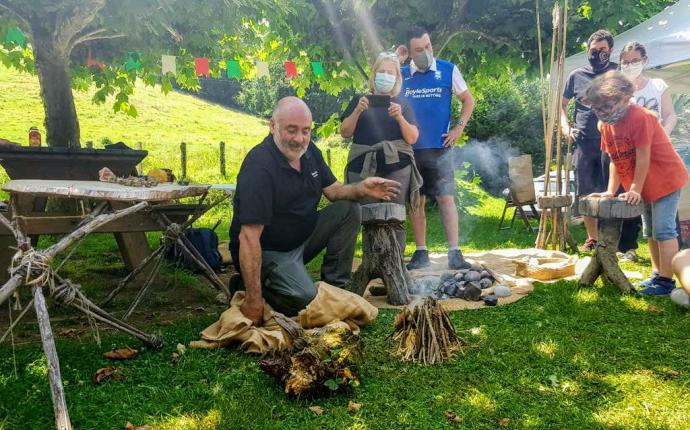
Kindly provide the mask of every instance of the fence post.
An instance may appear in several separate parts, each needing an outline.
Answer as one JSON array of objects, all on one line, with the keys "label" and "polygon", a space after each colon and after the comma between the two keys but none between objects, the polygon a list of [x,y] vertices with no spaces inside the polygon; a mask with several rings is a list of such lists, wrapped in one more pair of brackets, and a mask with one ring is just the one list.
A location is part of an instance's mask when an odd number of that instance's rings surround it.
[{"label": "fence post", "polygon": [[137,141],[137,149],[141,151],[142,149],[143,151],[143,143],[139,141],[138,143]]},{"label": "fence post", "polygon": [[326,150],[326,158],[327,164],[330,168],[331,166],[331,150],[332,149],[328,148]]},{"label": "fence post", "polygon": [[219,145],[220,147],[220,172],[221,174],[225,179],[226,175],[226,159],[225,142],[221,141]]},{"label": "fence post", "polygon": [[181,179],[187,177],[187,147],[185,142],[181,142],[180,145],[181,167]]}]

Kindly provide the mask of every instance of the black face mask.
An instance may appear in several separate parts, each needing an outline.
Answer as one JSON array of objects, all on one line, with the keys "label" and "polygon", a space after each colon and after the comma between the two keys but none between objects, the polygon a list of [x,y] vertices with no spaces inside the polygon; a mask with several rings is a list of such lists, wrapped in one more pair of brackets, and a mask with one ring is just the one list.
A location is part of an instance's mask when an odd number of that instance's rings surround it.
[{"label": "black face mask", "polygon": [[600,51],[596,50],[598,51],[591,52],[588,57],[588,61],[592,68],[595,73],[603,70],[609,65],[609,61],[610,55],[607,51]]}]

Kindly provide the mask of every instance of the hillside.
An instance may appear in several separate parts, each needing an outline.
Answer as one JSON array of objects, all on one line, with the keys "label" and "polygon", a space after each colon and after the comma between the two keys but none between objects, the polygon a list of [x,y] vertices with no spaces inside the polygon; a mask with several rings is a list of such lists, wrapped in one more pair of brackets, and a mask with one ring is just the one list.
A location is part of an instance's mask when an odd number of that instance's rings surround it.
[{"label": "hillside", "polygon": [[[259,142],[267,134],[267,124],[265,120],[202,101],[194,97],[173,92],[165,96],[159,89],[139,85],[131,99],[140,114],[135,118],[113,112],[111,104],[95,105],[90,101],[93,93],[74,92],[81,129],[82,144],[89,140],[94,142],[95,147],[101,147],[101,141],[105,138],[115,141],[122,141],[135,148],[139,141],[149,153],[143,168],[160,167],[170,167],[179,171],[179,143],[183,141],[188,143],[189,174],[193,179],[206,181],[219,180],[218,143],[223,140],[227,144],[228,174],[230,179],[234,178],[240,162],[247,150]],[[45,133],[43,125],[44,117],[37,77],[0,66],[0,103],[2,107],[2,120],[0,124],[0,137],[27,145],[29,127],[36,125]]]}]

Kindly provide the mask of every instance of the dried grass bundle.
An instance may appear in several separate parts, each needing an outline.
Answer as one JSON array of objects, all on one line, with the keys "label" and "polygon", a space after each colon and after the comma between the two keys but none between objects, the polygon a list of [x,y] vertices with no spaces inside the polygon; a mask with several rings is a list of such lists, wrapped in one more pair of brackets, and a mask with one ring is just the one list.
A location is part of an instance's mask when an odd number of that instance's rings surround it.
[{"label": "dried grass bundle", "polygon": [[457,336],[455,329],[446,312],[433,297],[427,297],[421,304],[405,307],[396,317],[393,339],[396,343],[394,354],[404,361],[410,361],[428,365],[440,363],[453,357],[466,342]]},{"label": "dried grass bundle", "polygon": [[347,328],[327,327],[320,329],[304,331],[292,342],[295,346],[292,350],[280,352],[269,358],[264,359],[259,362],[261,369],[279,379],[288,395],[304,397],[312,397],[321,396],[359,384],[358,373],[358,365],[361,361],[362,349],[360,337]]}]

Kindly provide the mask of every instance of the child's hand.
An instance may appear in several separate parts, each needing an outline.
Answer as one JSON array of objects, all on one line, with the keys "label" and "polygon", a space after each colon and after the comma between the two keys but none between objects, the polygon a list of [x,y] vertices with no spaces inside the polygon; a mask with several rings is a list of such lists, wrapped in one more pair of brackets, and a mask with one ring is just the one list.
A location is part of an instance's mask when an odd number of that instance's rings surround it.
[{"label": "child's hand", "polygon": [[603,192],[598,192],[587,195],[587,197],[596,198],[609,198],[613,196],[613,194],[607,191]]},{"label": "child's hand", "polygon": [[637,192],[632,190],[627,192],[626,192],[619,195],[619,199],[626,201],[627,203],[632,205],[636,205],[642,202],[642,200],[641,195]]}]

